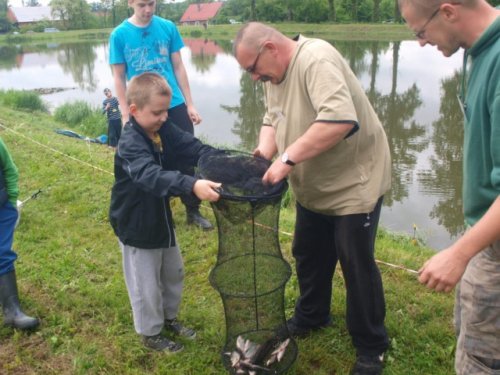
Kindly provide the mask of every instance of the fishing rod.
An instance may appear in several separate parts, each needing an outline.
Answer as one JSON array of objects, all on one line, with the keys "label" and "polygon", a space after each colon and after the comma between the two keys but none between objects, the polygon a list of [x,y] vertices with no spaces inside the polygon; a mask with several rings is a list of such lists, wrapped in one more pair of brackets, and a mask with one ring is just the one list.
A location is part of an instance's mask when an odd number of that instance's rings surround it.
[{"label": "fishing rod", "polygon": [[42,191],[43,190],[39,189],[29,197],[22,201],[21,200],[17,200],[17,202],[16,207],[17,205],[18,215],[17,220],[15,225],[16,229],[19,224],[21,216],[21,212],[20,210],[24,204],[30,200],[35,199],[37,198],[40,193],[42,193]]},{"label": "fishing rod", "polygon": [[43,190],[39,189],[29,197],[22,201],[18,200],[17,201],[17,208],[19,209],[27,202],[32,199],[36,199],[38,196],[38,195],[42,193],[42,191]]}]

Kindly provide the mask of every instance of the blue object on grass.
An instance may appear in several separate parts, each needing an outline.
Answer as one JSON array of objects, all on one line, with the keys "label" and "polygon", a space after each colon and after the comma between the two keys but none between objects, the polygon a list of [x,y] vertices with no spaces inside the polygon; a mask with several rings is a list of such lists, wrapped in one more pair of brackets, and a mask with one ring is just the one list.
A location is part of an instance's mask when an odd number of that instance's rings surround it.
[{"label": "blue object on grass", "polygon": [[87,141],[94,143],[103,144],[107,144],[108,137],[104,134],[99,136],[95,138],[91,138],[84,136],[81,135],[71,130],[63,129],[56,129],[55,132],[59,134]]}]

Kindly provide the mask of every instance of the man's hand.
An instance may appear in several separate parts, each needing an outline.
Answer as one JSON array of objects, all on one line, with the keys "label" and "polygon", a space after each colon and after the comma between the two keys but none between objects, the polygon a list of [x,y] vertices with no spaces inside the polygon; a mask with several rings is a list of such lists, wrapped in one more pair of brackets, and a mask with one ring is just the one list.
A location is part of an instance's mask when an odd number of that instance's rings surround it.
[{"label": "man's hand", "polygon": [[219,188],[223,184],[218,183],[208,180],[197,180],[193,187],[193,192],[200,200],[204,200],[212,202],[219,201],[220,195],[215,189]]},{"label": "man's hand", "polygon": [[419,271],[419,282],[427,286],[428,288],[433,289],[439,292],[450,292],[460,280],[466,268],[469,261],[469,258],[463,256],[452,246],[435,255],[425,263]]},{"label": "man's hand", "polygon": [[201,123],[202,119],[201,117],[194,106],[190,105],[192,106],[187,106],[187,111],[190,118],[194,125],[197,125]]},{"label": "man's hand", "polygon": [[264,124],[261,128],[259,135],[259,141],[257,146],[253,152],[253,156],[263,158],[270,161],[277,152],[277,147],[275,141],[275,130],[270,126],[265,126]]},{"label": "man's hand", "polygon": [[280,160],[275,160],[263,176],[262,180],[264,184],[269,184],[274,185],[278,183],[282,180],[286,178],[291,171],[293,167],[289,165],[284,163]]}]

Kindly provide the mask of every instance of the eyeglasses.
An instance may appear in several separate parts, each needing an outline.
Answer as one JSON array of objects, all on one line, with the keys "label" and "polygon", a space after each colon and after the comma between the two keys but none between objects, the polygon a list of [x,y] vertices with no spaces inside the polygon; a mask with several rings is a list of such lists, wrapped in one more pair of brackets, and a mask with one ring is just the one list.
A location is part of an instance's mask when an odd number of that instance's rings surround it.
[{"label": "eyeglasses", "polygon": [[441,8],[442,7],[438,7],[438,9],[436,9],[428,19],[423,26],[419,31],[414,33],[415,37],[418,39],[424,39],[425,37],[425,29],[429,24],[435,17],[439,12]]},{"label": "eyeglasses", "polygon": [[258,53],[255,59],[253,64],[250,67],[246,68],[246,72],[250,74],[254,74],[260,57],[264,49],[264,44],[266,43],[263,43],[260,47],[258,51]]}]

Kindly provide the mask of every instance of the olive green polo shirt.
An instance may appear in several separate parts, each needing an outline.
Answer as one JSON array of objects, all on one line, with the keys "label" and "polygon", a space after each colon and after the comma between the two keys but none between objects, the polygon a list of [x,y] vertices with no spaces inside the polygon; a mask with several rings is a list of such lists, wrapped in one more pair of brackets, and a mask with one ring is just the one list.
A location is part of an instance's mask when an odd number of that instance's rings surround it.
[{"label": "olive green polo shirt", "polygon": [[355,125],[355,132],[330,149],[313,158],[296,165],[289,176],[291,186],[298,202],[306,208],[316,212],[331,215],[344,215],[371,212],[377,201],[390,187],[391,176],[389,148],[384,130],[365,93],[359,82],[344,59],[332,45],[319,39],[310,39],[300,36],[297,47],[289,65],[284,80],[278,84],[265,83],[266,114],[263,121],[264,125],[272,125],[276,133],[276,143],[280,154],[307,131],[315,121],[327,122],[334,126],[338,123],[351,123]]}]

